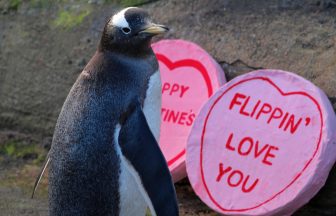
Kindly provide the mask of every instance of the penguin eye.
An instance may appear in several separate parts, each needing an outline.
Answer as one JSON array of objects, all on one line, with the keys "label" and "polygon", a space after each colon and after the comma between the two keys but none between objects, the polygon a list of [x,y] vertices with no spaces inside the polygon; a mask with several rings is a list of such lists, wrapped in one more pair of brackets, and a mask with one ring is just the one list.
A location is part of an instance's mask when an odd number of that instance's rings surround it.
[{"label": "penguin eye", "polygon": [[127,27],[123,27],[125,28],[122,28],[123,33],[125,34],[129,34],[131,31],[131,29]]}]

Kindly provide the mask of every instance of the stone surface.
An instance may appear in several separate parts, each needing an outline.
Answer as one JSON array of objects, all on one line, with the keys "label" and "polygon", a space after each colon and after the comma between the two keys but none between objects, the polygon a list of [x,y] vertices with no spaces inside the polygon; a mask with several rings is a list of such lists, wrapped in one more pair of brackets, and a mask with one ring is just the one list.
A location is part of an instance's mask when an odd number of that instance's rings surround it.
[{"label": "stone surface", "polygon": [[[171,32],[164,37],[190,40],[198,44],[215,57],[227,73],[227,78],[231,79],[240,74],[260,68],[268,68],[281,69],[295,72],[309,80],[325,91],[336,110],[336,19],[332,1],[320,1],[316,0],[298,1],[288,4],[289,1],[271,0],[163,0],[142,6],[149,10],[157,22],[170,26]],[[10,129],[24,131],[35,134],[51,135],[59,112],[67,94],[85,62],[89,60],[96,48],[101,30],[106,20],[118,7],[111,5],[82,5],[71,0],[71,5],[30,7],[22,4],[17,11],[0,10],[0,129]],[[297,215],[336,215],[336,167],[331,174],[326,186],[309,205],[301,210]],[[61,11],[71,10],[87,10],[91,13],[79,24],[69,29],[54,26]],[[323,2],[329,3],[327,8]]]}]

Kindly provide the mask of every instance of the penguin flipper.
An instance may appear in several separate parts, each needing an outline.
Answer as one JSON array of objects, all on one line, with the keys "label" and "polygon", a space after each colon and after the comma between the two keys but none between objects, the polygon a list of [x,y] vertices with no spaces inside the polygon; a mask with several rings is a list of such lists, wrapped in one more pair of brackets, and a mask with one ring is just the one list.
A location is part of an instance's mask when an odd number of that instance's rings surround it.
[{"label": "penguin flipper", "polygon": [[128,163],[135,169],[148,196],[152,205],[149,205],[153,215],[162,216],[175,216],[179,215],[175,190],[173,182],[165,159],[149,127],[139,102],[134,107],[131,112],[128,113],[126,119],[122,124],[118,140],[122,153],[127,160]]},{"label": "penguin flipper", "polygon": [[49,152],[48,154],[45,161],[39,174],[36,179],[33,190],[31,197],[32,198],[34,198],[34,195],[40,182],[47,167],[49,163],[51,158],[50,159]]}]

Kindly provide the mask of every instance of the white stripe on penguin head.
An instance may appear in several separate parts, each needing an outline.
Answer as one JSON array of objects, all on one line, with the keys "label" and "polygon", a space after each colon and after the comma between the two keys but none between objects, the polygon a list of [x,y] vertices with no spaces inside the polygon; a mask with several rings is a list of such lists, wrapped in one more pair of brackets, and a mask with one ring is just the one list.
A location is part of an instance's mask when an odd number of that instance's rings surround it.
[{"label": "white stripe on penguin head", "polygon": [[120,27],[125,28],[125,27],[130,28],[128,23],[125,17],[125,12],[130,9],[136,7],[130,7],[126,8],[122,10],[113,16],[109,23],[109,25],[116,26]]}]

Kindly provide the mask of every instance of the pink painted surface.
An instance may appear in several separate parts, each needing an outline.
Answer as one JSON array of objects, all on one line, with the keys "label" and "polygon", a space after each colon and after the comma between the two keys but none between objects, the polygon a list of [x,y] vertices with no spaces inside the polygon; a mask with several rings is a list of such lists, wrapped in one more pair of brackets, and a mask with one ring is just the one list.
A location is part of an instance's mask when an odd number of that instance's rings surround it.
[{"label": "pink painted surface", "polygon": [[179,40],[162,40],[152,45],[154,51],[158,58],[162,82],[162,119],[160,140],[159,143],[168,163],[169,168],[175,182],[186,176],[185,163],[185,149],[188,136],[195,118],[201,107],[208,99],[225,81],[224,73],[221,68],[209,54],[201,48],[195,44],[187,41]]},{"label": "pink painted surface", "polygon": [[189,179],[196,193],[208,206],[221,213],[232,215],[289,215],[311,199],[324,184],[330,170],[336,159],[336,117],[331,105],[325,94],[310,82],[292,73],[276,70],[260,70],[236,78],[225,85],[205,104],[195,122],[188,140],[186,164]]}]

